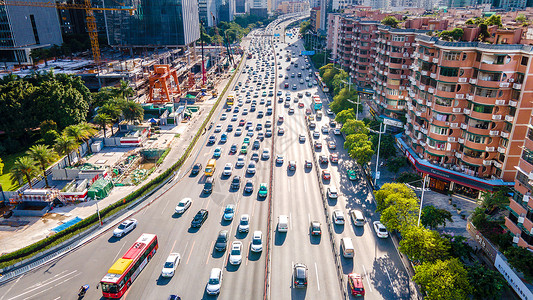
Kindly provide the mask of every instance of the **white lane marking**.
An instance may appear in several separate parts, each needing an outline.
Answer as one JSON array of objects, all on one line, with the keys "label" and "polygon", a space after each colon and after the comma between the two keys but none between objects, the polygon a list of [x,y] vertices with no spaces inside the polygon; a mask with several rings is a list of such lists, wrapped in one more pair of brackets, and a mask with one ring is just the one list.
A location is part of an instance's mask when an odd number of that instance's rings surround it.
[{"label": "white lane marking", "polygon": [[385,272],[391,284],[391,286],[393,289],[394,291],[394,286],[391,279],[388,271],[386,267],[384,267]]},{"label": "white lane marking", "polygon": [[32,296],[24,298],[23,300],[29,299],[37,295],[45,292],[54,288],[53,286],[51,287],[50,287],[44,290],[33,294]]},{"label": "white lane marking", "polygon": [[174,248],[177,241],[178,240],[175,240],[171,249],[170,253],[172,253]]},{"label": "white lane marking", "polygon": [[125,241],[115,256],[113,260],[113,261],[117,261],[116,260],[118,256],[121,252],[126,243]]},{"label": "white lane marking", "polygon": [[168,213],[166,209],[166,208],[171,200],[173,198],[169,198],[169,199],[166,203],[162,211],[161,210],[161,215],[163,215],[163,213]]},{"label": "white lane marking", "polygon": [[305,179],[303,183],[304,187],[304,191],[307,192],[307,184]]},{"label": "white lane marking", "polygon": [[18,278],[13,284],[6,292],[1,298],[0,296],[0,300],[3,300],[4,298],[11,290],[19,281],[21,278],[25,276],[25,274],[24,274]]},{"label": "white lane marking", "polygon": [[308,223],[310,223],[311,222],[310,215],[309,213],[308,215]]},{"label": "white lane marking", "polygon": [[367,280],[368,286],[370,288],[370,292],[372,292],[372,287],[369,280],[369,277],[364,266],[365,265],[362,265],[366,280]]},{"label": "white lane marking", "polygon": [[289,216],[289,229],[292,229],[292,213],[290,213]]},{"label": "white lane marking", "polygon": [[82,273],[78,273],[76,274],[71,277],[70,277],[67,279],[54,285],[54,287],[56,287],[67,282],[68,281],[80,275]]},{"label": "white lane marking", "polygon": [[[38,289],[54,282],[70,275],[77,272],[77,270],[75,270],[71,272],[57,278],[48,282],[48,283],[40,285],[27,291],[9,299],[10,300],[15,299],[19,297],[21,297],[25,295]],[[52,286],[51,288],[53,288]]]},{"label": "white lane marking", "polygon": [[319,280],[318,271],[316,261],[315,263],[315,269],[317,281],[317,285],[318,291],[320,291],[320,287]]}]

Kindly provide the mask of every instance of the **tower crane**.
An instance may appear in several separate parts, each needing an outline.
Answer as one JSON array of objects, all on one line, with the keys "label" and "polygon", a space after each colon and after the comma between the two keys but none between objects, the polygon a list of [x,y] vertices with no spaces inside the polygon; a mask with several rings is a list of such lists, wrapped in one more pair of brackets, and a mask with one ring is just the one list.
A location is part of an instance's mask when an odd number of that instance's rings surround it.
[{"label": "tower crane", "polygon": [[92,7],[91,0],[84,0],[84,4],[55,3],[55,0],[50,0],[46,2],[39,2],[8,0],[0,0],[0,5],[22,6],[45,7],[70,10],[68,9],[76,9],[85,10],[86,16],[87,30],[89,34],[93,59],[97,67],[100,63],[100,52],[96,22],[94,15],[94,11],[128,11],[132,16],[136,8],[129,6],[102,8],[98,7]]}]

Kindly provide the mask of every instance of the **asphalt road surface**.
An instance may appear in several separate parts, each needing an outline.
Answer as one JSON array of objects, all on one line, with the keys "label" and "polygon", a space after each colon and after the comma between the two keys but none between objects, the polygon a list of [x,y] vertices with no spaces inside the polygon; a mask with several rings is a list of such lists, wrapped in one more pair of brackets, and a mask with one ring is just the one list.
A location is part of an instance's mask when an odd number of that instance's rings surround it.
[{"label": "asphalt road surface", "polygon": [[[153,233],[158,235],[159,250],[130,287],[123,299],[165,299],[171,294],[176,294],[185,299],[215,298],[204,293],[210,270],[215,267],[224,270],[220,299],[262,299],[265,293],[271,299],[343,299],[345,292],[348,296],[347,274],[354,272],[363,274],[367,299],[411,299],[407,276],[390,239],[378,239],[372,227],[372,221],[380,219],[374,212],[375,205],[363,180],[349,181],[345,173],[354,164],[343,148],[343,136],[335,136],[328,122],[335,116],[327,114],[327,104],[322,108],[323,118],[316,121],[319,136],[314,138],[308,130],[305,110],[311,107],[311,96],[298,97],[297,93],[317,94],[326,99],[315,83],[312,68],[307,70],[304,56],[298,56],[303,47],[296,34],[282,42],[273,42],[274,32],[283,37],[288,20],[279,24],[273,23],[264,30],[252,32],[243,43],[245,50],[253,49],[253,58],[245,60],[230,88],[236,94],[236,102],[229,112],[222,104],[213,117],[214,126],[205,133],[182,170],[170,188],[156,193],[154,203],[132,216],[139,221],[137,228],[122,238],[114,238],[110,231],[78,250],[42,267],[28,273],[0,287],[0,300],[47,299],[74,299],[80,285],[91,285],[85,299],[100,299],[102,294],[97,285],[109,267],[125,252],[142,233]],[[222,148],[214,176],[215,184],[212,194],[202,193],[206,178],[203,172],[196,176],[190,176],[189,169],[198,162],[204,167],[218,147]],[[181,261],[174,276],[168,279],[161,277],[161,269],[170,252],[180,252]],[[308,270],[308,288],[294,288],[292,277],[294,263],[304,263]],[[263,244],[270,235],[270,250],[267,258],[265,243],[263,253],[250,252],[251,237],[254,230],[263,231]],[[244,244],[242,264],[234,266],[228,263],[229,247],[233,241],[240,241]],[[351,237],[355,247],[355,259],[345,259],[333,253],[340,253],[339,242],[341,237]],[[363,228],[355,228],[347,214],[354,208],[363,210],[367,222]],[[248,133],[253,132],[243,168],[235,167],[240,148]],[[228,250],[214,251],[215,238],[220,230],[229,230]],[[200,229],[192,229],[189,224],[197,211],[202,208],[210,211],[207,219]],[[174,208],[180,200],[187,197],[194,199],[192,206],[182,215],[174,214]],[[331,225],[331,214],[334,209],[342,209],[347,222],[343,225]],[[281,234],[276,228],[278,215],[289,215],[289,231]],[[248,233],[236,232],[241,214],[250,215],[250,229]],[[236,206],[235,218],[231,221],[222,220],[223,210],[228,203]],[[339,163],[318,164],[318,155],[328,155],[337,152]],[[340,196],[337,200],[325,199],[323,195],[328,186],[337,186]],[[256,174],[248,174],[246,170],[254,152],[259,155]],[[310,236],[310,221],[321,222],[322,236]],[[261,141],[258,149],[251,149],[260,132],[264,133],[271,128],[273,135]],[[268,185],[269,198],[260,198],[257,192],[260,182]],[[322,181],[317,174],[317,167],[331,171],[331,180]],[[229,189],[233,175],[241,175],[241,189]],[[253,181],[254,189],[253,193],[244,193],[243,186],[248,179]],[[233,169],[232,176],[221,176],[226,163],[232,163]],[[315,154],[312,149],[314,140],[322,141],[323,148]],[[241,120],[254,123],[250,131],[239,125]],[[304,160],[316,160],[312,168],[304,168]],[[336,150],[327,149],[327,141],[334,141],[337,146]],[[261,159],[263,149],[269,149],[271,158]],[[288,169],[289,160],[297,163],[295,172]],[[208,142],[209,136],[215,136],[217,142],[211,146]],[[237,146],[237,154],[229,153],[232,144]],[[283,156],[283,163],[274,163],[277,155]],[[227,133],[227,141],[223,144],[220,140],[223,133]],[[249,111],[254,100],[258,103],[254,112]],[[292,64],[286,60],[287,49],[292,57]],[[283,102],[278,102],[278,91],[282,92]],[[273,96],[262,97],[263,92],[272,92]],[[322,126],[329,127],[328,133],[322,133]],[[305,135],[305,142],[298,140],[301,134]],[[243,131],[241,135],[236,135],[237,127]],[[232,125],[234,130],[227,132],[227,126]],[[272,115],[267,114],[268,107],[273,109]],[[271,121],[272,126],[266,129],[267,121]],[[222,130],[216,133],[218,124]]]}]

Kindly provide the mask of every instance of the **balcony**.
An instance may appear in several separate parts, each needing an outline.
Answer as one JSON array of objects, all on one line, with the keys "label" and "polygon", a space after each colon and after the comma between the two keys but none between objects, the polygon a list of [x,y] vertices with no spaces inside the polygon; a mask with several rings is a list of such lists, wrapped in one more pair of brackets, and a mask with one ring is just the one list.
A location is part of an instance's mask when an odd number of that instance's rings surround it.
[{"label": "balcony", "polygon": [[[467,139],[466,139],[464,143],[464,146],[469,148],[472,149],[480,151],[485,151],[487,146],[485,143],[476,143],[471,141]],[[479,164],[481,164],[480,162]]]}]

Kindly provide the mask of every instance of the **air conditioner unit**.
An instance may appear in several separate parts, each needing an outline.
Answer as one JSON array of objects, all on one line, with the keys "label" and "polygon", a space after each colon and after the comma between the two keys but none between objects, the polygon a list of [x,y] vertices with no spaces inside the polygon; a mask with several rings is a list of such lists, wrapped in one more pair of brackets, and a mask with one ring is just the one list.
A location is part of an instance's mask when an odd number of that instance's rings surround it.
[{"label": "air conditioner unit", "polygon": [[516,80],[514,78],[510,78],[507,80],[511,83],[512,83]]}]

